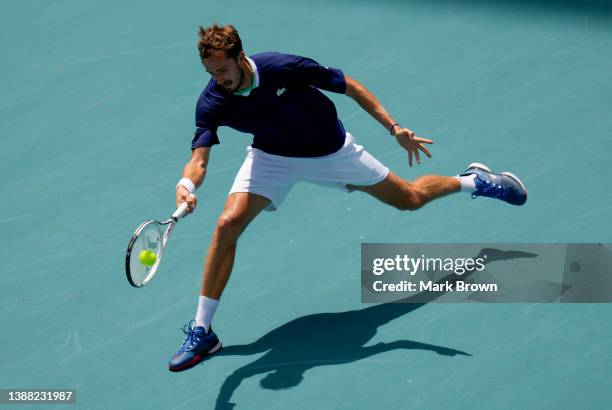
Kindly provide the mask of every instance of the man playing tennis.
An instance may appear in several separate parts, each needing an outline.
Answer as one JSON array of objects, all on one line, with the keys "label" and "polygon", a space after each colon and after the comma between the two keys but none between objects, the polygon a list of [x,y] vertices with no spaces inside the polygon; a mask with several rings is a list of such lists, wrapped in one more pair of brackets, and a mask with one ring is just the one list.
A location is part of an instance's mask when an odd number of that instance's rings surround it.
[{"label": "man playing tennis", "polygon": [[202,287],[195,319],[185,329],[186,336],[178,351],[169,362],[170,371],[186,370],[221,348],[221,342],[211,328],[212,318],[231,272],[239,236],[253,219],[263,210],[276,210],[297,181],[305,181],[337,188],[347,191],[358,190],[400,210],[416,210],[432,200],[456,192],[463,191],[475,196],[496,198],[514,205],[523,205],[527,198],[526,189],[517,177],[510,173],[493,173],[485,165],[473,163],[459,176],[424,176],[410,182],[397,176],[354,141],[339,119],[334,104],[319,89],[344,94],[352,98],[386,130],[408,153],[408,164],[420,163],[422,154],[432,157],[426,145],[434,141],[418,137],[410,129],[400,126],[365,87],[338,69],[322,66],[310,58],[272,52],[261,53],[248,57],[244,53],[239,35],[234,26],[214,26],[199,29],[199,54],[205,69],[212,77],[200,96],[196,108],[196,129],[191,147],[192,156],[185,166],[176,190],[176,203],[188,202],[190,213],[195,209],[198,200],[191,194],[202,184],[207,168],[211,147],[218,143],[217,128],[224,125],[254,135],[253,143],[247,149],[247,156],[233,183],[223,211],[218,219],[205,262]]}]

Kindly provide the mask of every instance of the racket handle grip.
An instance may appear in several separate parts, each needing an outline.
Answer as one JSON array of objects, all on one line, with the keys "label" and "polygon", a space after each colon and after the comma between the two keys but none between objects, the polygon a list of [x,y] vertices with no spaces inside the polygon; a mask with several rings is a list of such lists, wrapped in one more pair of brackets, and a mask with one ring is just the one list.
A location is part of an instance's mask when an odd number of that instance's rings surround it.
[{"label": "racket handle grip", "polygon": [[174,219],[178,219],[183,217],[188,207],[188,204],[185,202],[183,202],[176,210],[172,215],[173,220]]}]

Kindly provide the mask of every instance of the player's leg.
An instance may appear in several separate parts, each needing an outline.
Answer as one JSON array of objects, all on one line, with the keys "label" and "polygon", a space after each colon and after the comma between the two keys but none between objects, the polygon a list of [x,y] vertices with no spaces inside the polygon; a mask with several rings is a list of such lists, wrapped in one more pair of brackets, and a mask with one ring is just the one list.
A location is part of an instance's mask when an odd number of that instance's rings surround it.
[{"label": "player's leg", "polygon": [[280,206],[296,181],[292,172],[293,161],[249,147],[246,158],[236,176],[223,211],[218,220],[211,241],[205,263],[201,290],[195,319],[185,329],[186,337],[178,352],[170,360],[169,369],[173,371],[184,370],[195,365],[205,357],[221,349],[221,343],[211,328],[211,323],[221,295],[228,281],[233,265],[238,238],[250,222],[264,209],[275,210]]},{"label": "player's leg", "polygon": [[213,234],[206,258],[203,274],[203,282],[200,295],[218,300],[227,284],[233,265],[237,242],[240,235],[251,221],[263,210],[271,204],[270,200],[262,196],[246,192],[237,192],[229,195],[222,213],[219,217]]},{"label": "player's leg", "polygon": [[498,199],[514,205],[523,205],[527,199],[527,192],[525,187],[515,175],[508,172],[494,173],[485,165],[473,162],[461,175],[455,177],[432,175],[423,176],[413,181],[408,181],[396,175],[369,153],[361,145],[355,144],[351,135],[347,133],[345,144],[338,152],[317,161],[316,167],[310,170],[305,179],[317,183],[340,182],[342,187],[361,190],[392,206],[402,210],[416,210],[431,201],[454,192],[462,191],[471,194],[472,198],[483,196]]},{"label": "player's leg", "polygon": [[240,235],[251,221],[272,202],[262,196],[246,192],[236,192],[229,195],[222,213],[218,219],[211,241],[205,263],[202,288],[195,320],[184,328],[186,336],[179,350],[170,360],[169,367],[170,371],[179,371],[187,369],[195,365],[207,356],[216,352],[221,349],[222,345],[216,334],[212,330],[211,325],[212,317],[231,273],[238,239]]},{"label": "player's leg", "polygon": [[360,185],[351,187],[366,192],[380,200],[401,210],[416,210],[431,201],[454,192],[463,191],[471,194],[472,198],[483,196],[501,200],[513,205],[524,205],[527,199],[527,191],[521,180],[510,172],[494,173],[486,166],[478,163],[471,163],[464,173],[455,177],[428,175],[411,182],[399,177],[391,172],[383,181],[370,185]]},{"label": "player's leg", "polygon": [[380,182],[369,186],[349,186],[353,188],[368,193],[381,201],[398,209],[403,210],[414,210],[418,209],[430,201],[461,190],[461,184],[458,178],[444,176],[430,175],[421,177],[412,182],[406,180],[398,176],[392,172],[389,172],[388,176]]}]

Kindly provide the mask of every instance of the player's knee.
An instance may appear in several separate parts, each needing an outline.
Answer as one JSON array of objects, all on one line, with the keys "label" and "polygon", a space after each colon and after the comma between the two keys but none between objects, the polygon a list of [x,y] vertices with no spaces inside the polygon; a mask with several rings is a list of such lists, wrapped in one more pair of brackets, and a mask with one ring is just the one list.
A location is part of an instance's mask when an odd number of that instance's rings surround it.
[{"label": "player's knee", "polygon": [[425,203],[422,196],[418,190],[410,188],[406,190],[402,196],[398,199],[394,205],[398,209],[402,211],[414,211],[420,209]]},{"label": "player's knee", "polygon": [[227,213],[223,213],[217,220],[216,230],[216,234],[220,237],[232,240],[236,240],[240,235],[245,224],[244,218],[240,214]]},{"label": "player's knee", "polygon": [[395,206],[398,210],[405,211],[414,211],[420,209],[423,205],[423,204],[417,201],[402,201]]}]

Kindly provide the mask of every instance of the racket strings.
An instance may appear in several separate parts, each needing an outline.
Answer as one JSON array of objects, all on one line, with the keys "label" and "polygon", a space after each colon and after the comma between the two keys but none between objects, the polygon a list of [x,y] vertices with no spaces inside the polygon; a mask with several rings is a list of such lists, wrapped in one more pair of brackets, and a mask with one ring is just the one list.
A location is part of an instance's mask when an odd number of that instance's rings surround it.
[{"label": "racket strings", "polygon": [[140,232],[133,245],[130,257],[130,274],[134,282],[140,284],[150,275],[152,270],[157,268],[159,260],[151,266],[144,265],[140,260],[140,256],[142,252],[148,250],[154,252],[156,256],[159,256],[162,244],[162,236],[163,234],[159,223],[153,222],[146,225]]}]

